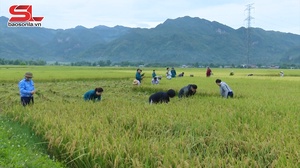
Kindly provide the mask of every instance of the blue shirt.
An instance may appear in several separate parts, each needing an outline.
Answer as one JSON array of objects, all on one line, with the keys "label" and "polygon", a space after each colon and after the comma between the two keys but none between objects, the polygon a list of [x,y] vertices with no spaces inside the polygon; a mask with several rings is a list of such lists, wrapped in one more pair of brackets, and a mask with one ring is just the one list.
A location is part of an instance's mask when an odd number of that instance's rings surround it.
[{"label": "blue shirt", "polygon": [[176,70],[172,69],[171,71],[171,75],[172,77],[176,77]]},{"label": "blue shirt", "polygon": [[97,95],[95,90],[91,90],[87,92],[84,94],[84,100],[86,101],[90,100],[95,101],[100,101],[101,99],[101,95]]},{"label": "blue shirt", "polygon": [[19,82],[18,86],[20,91],[20,96],[23,97],[31,97],[34,96],[30,93],[35,90],[34,86],[34,82],[31,79],[27,81],[28,80],[23,79]]},{"label": "blue shirt", "polygon": [[156,73],[154,71],[152,74],[152,78],[156,77]]},{"label": "blue shirt", "polygon": [[136,72],[136,80],[140,81],[141,83],[142,78],[140,73],[138,72]]}]

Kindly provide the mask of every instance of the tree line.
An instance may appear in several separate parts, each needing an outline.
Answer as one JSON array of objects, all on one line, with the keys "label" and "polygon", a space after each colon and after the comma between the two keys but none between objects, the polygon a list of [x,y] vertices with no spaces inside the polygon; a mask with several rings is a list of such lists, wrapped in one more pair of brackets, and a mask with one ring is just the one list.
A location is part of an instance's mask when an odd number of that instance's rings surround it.
[{"label": "tree line", "polygon": [[[152,63],[138,62],[134,62],[124,61],[116,63],[113,63],[109,60],[102,60],[93,62],[84,61],[65,63],[55,62],[51,64],[50,65],[55,65],[76,66],[111,66],[130,67],[128,66],[135,67],[190,67],[203,68],[207,67],[216,68],[244,68],[248,66],[242,65],[238,65],[230,64],[232,65],[216,64],[212,63],[208,64],[202,64],[198,62],[190,63],[184,64],[186,65],[175,63],[170,62],[168,63]],[[0,65],[49,65],[48,63],[46,61],[38,59],[39,60],[20,60],[22,59],[11,60],[0,58]],[[291,69],[289,68],[299,69],[300,65],[296,64],[282,64],[275,67],[282,69]],[[260,64],[258,65],[252,65],[251,68],[271,68]]]},{"label": "tree line", "polygon": [[0,65],[45,65],[47,64],[46,61],[42,60],[23,60],[19,59],[13,60],[9,60],[1,58],[0,59]]}]

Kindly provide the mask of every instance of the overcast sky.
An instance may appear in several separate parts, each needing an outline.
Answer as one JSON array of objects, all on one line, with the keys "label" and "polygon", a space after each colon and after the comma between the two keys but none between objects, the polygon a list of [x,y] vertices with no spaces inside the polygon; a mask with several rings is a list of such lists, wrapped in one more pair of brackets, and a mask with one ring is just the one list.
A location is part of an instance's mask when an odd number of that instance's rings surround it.
[{"label": "overcast sky", "polygon": [[60,28],[64,29],[73,28],[79,25],[90,28],[100,25],[112,27],[118,25],[130,27],[152,28],[168,19],[173,19],[185,16],[197,17],[221,23],[236,29],[243,27],[247,27],[247,22],[245,19],[248,17],[247,4],[252,4],[251,15],[251,27],[258,27],[267,30],[271,30],[283,32],[288,32],[300,35],[300,0],[0,0],[0,16],[5,16],[9,18],[12,16],[8,10],[11,5],[32,5],[33,9],[33,16],[44,16],[42,23],[43,27],[56,29]]}]

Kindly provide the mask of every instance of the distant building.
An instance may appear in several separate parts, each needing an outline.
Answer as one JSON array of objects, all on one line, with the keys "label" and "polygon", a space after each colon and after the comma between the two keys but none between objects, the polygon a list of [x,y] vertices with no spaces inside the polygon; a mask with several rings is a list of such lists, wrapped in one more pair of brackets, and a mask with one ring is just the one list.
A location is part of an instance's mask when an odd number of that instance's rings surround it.
[{"label": "distant building", "polygon": [[189,66],[185,65],[182,65],[181,68],[187,68]]}]

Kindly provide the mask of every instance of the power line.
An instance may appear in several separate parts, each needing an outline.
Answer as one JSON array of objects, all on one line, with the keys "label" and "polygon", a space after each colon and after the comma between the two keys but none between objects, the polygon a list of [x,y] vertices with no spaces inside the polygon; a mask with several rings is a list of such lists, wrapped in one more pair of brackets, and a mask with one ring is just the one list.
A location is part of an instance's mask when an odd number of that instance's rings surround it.
[{"label": "power line", "polygon": [[254,9],[254,7],[251,7],[255,4],[254,3],[246,5],[246,9],[245,10],[247,11],[248,15],[246,19],[245,19],[247,22],[247,66],[249,69],[250,62],[249,60],[250,58],[251,41],[251,20],[254,19],[251,15],[251,9]]}]

